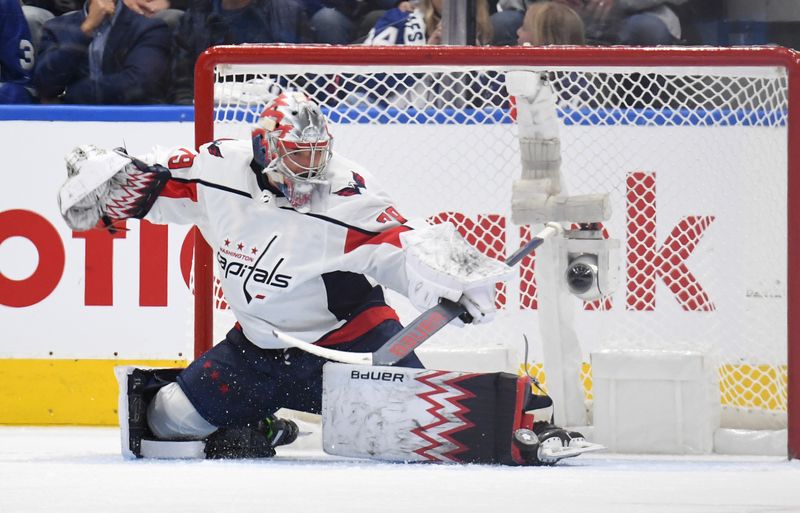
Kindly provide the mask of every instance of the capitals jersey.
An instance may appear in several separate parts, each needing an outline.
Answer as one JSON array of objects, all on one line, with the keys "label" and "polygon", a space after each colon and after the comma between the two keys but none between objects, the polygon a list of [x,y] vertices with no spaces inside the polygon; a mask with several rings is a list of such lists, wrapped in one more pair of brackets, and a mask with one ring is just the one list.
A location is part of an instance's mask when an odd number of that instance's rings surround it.
[{"label": "capitals jersey", "polygon": [[408,291],[404,256],[399,234],[410,229],[387,195],[377,187],[372,176],[354,162],[334,153],[327,170],[331,185],[325,210],[302,214],[291,208],[285,198],[268,184],[263,174],[251,169],[252,149],[250,140],[225,140],[204,145],[198,153],[187,149],[155,153],[142,159],[168,167],[172,175],[144,219],[157,223],[196,224],[212,249],[225,297],[247,339],[262,348],[287,347],[272,335],[275,328],[306,341],[330,345],[354,339],[386,319],[397,319],[395,312],[385,302],[381,284],[403,293]]},{"label": "capitals jersey", "polygon": [[421,11],[417,9],[411,12],[406,12],[396,8],[388,10],[370,31],[363,45],[374,46],[405,45],[426,45],[426,31],[425,22]]}]

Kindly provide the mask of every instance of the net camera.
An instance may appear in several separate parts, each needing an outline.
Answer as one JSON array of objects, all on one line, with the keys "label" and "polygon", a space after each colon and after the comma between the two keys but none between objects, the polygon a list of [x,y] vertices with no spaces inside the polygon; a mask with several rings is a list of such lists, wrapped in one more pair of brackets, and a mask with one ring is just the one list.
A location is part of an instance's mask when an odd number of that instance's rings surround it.
[{"label": "net camera", "polygon": [[567,263],[564,278],[570,293],[585,301],[591,301],[599,299],[612,293],[616,287],[618,280],[618,255],[619,241],[612,239],[604,239],[598,225],[586,224],[575,230],[565,231],[567,256]]}]

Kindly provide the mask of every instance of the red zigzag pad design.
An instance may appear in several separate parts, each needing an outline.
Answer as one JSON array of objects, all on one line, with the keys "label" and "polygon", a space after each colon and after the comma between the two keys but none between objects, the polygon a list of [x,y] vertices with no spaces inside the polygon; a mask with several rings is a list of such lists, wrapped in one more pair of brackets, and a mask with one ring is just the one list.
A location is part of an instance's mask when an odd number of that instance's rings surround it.
[{"label": "red zigzag pad design", "polygon": [[432,423],[413,429],[412,432],[427,442],[426,446],[413,451],[417,454],[431,461],[459,462],[457,455],[469,449],[451,437],[454,434],[475,425],[464,417],[470,410],[459,402],[476,396],[455,384],[476,375],[441,371],[433,371],[416,378],[417,381],[431,387],[431,391],[417,395],[432,406],[426,410],[436,419]]}]

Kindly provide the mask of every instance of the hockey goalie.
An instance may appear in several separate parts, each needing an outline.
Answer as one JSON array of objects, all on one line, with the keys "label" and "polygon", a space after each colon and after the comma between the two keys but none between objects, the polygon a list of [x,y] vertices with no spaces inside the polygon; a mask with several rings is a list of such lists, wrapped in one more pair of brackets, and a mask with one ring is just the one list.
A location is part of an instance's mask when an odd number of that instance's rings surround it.
[{"label": "hockey goalie", "polygon": [[[409,408],[403,422],[392,424],[403,437],[383,435],[381,448],[351,453],[380,459],[458,461],[536,465],[579,454],[586,445],[581,435],[552,426],[546,413],[549,397],[531,394],[531,384],[503,374],[451,376],[454,390],[470,390],[461,410],[437,423],[414,418],[431,394],[420,385],[434,380],[412,351],[389,369],[374,367],[351,368],[330,363],[331,375],[323,380],[325,359],[289,346],[275,336],[275,331],[341,351],[372,352],[404,327],[387,301],[384,286],[404,294],[419,310],[429,309],[443,298],[464,306],[461,324],[487,323],[495,316],[494,286],[509,277],[509,266],[484,256],[463,241],[451,225],[413,227],[366,169],[333,151],[334,139],[318,105],[300,92],[283,92],[263,111],[250,139],[214,141],[198,149],[159,149],[138,158],[124,152],[81,145],[66,156],[68,178],[58,194],[60,211],[72,230],[111,229],[127,219],[196,225],[212,247],[225,297],[237,320],[224,339],[184,369],[118,368],[123,453],[130,457],[262,458],[274,456],[276,446],[292,443],[298,434],[296,424],[273,414],[282,408],[335,416],[322,423],[339,446],[359,421],[355,403],[365,397],[369,411],[381,411],[391,397],[406,397]],[[449,436],[457,427],[462,451],[426,451],[431,436]],[[343,371],[356,384],[379,382],[367,393],[359,387],[344,387],[337,377]],[[466,408],[477,415],[465,424]],[[332,391],[323,398],[323,382]]]}]

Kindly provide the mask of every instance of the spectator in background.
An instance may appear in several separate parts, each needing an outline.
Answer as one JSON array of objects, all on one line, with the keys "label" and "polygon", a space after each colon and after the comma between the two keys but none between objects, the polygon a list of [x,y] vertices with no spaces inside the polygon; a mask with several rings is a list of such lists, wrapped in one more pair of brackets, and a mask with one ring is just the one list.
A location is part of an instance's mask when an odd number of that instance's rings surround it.
[{"label": "spectator in background", "polygon": [[554,45],[586,45],[584,24],[580,17],[575,11],[565,4],[553,1],[535,2],[526,11],[523,22],[517,32],[519,45],[527,44],[535,46]]},{"label": "spectator in background", "polygon": [[[442,43],[442,8],[443,0],[418,0],[415,8],[412,2],[401,2],[398,7],[387,11],[385,15],[380,18],[368,35],[364,45],[416,45],[429,44],[433,45]],[[489,16],[489,9],[487,0],[476,0],[476,43],[481,46],[492,43],[493,31]]]},{"label": "spectator in background", "polygon": [[124,0],[126,6],[133,11],[144,16],[157,18],[162,20],[167,24],[171,31],[177,26],[185,10],[188,6],[190,0]]},{"label": "spectator in background", "polygon": [[522,24],[526,12],[526,8],[534,2],[531,0],[499,0],[497,4],[497,12],[492,13],[490,18],[493,29],[493,45],[500,46],[514,45],[517,41],[517,31]]},{"label": "spectator in background", "polygon": [[260,43],[300,43],[310,41],[310,30],[307,17],[301,4],[295,0],[195,0],[186,11],[181,19],[175,34],[174,51],[172,63],[172,86],[171,101],[177,104],[192,104],[194,96],[194,65],[199,55],[210,46],[225,44]]},{"label": "spectator in background", "polygon": [[19,0],[0,0],[0,104],[23,104],[32,103],[34,99],[30,87],[30,80],[35,60],[35,54],[30,31]]},{"label": "spectator in background", "polygon": [[561,0],[580,12],[587,27],[587,39],[593,44],[615,44],[641,46],[671,45],[680,43],[682,36],[681,24],[678,14],[679,7],[685,4],[688,0]]},{"label": "spectator in background", "polygon": [[[682,39],[681,22],[679,16],[688,0],[556,0],[569,6],[583,18],[586,29],[586,38],[589,44],[602,45],[624,45],[647,46],[679,44]],[[521,25],[524,9],[528,6],[537,3],[531,0],[500,0],[499,7],[503,10],[493,15],[492,22],[498,33],[495,44],[507,44],[512,27]]]},{"label": "spectator in background", "polygon": [[[517,32],[519,45],[545,46],[550,45],[586,45],[585,26],[580,16],[566,4],[558,1],[545,1],[532,3],[526,11],[523,22]],[[591,100],[591,94],[587,95],[587,91],[593,91],[593,87],[586,78],[585,74],[574,72],[551,72],[547,74],[553,90],[561,101],[582,105]]]},{"label": "spectator in background", "polygon": [[303,0],[313,33],[313,41],[317,43],[334,44],[349,44],[355,42],[364,37],[377,20],[385,11],[395,7],[400,3],[396,0]]},{"label": "spectator in background", "polygon": [[680,44],[682,35],[679,14],[682,6],[689,0],[560,0],[574,9],[581,15],[586,26],[586,37],[590,44],[648,46]]},{"label": "spectator in background", "polygon": [[[84,0],[23,0],[23,11],[28,21],[34,40],[34,45],[37,49],[44,23],[53,17],[79,10],[83,7]],[[150,17],[156,17],[166,22],[168,26],[174,27],[182,14],[187,7],[190,0],[124,0],[126,6],[136,13]]]},{"label": "spectator in background", "polygon": [[28,6],[37,7],[48,11],[55,16],[57,16],[81,9],[83,5],[82,0],[22,0],[23,5]]},{"label": "spectator in background", "polygon": [[[484,89],[480,84],[493,80],[489,74],[480,72],[470,72],[457,77],[442,77],[435,74],[418,73],[407,74],[399,73],[377,74],[359,83],[351,84],[346,102],[357,105],[362,103],[366,106],[377,104],[398,108],[423,108],[428,105],[435,105],[440,108],[463,108],[467,106],[478,108],[488,100],[480,95]],[[364,44],[373,46],[388,45],[437,45],[443,43],[442,9],[444,0],[419,0],[414,7],[411,2],[402,2],[397,8],[387,11],[370,32]],[[487,0],[476,0],[476,45],[487,45],[493,40]]]},{"label": "spectator in background", "polygon": [[82,10],[57,17],[45,23],[40,52],[34,74],[34,83],[43,101],[84,104],[126,104],[159,103],[164,102],[170,52],[170,35],[166,24],[159,20],[147,18],[132,11],[121,1],[109,0],[88,0]]},{"label": "spectator in background", "polygon": [[[31,33],[34,49],[38,50],[39,48],[44,24],[56,15],[53,9],[56,8],[56,3],[52,0],[22,0],[22,11],[27,21]],[[64,4],[58,4],[62,8],[67,8],[72,6],[72,0],[63,0]],[[63,14],[60,10],[58,14]]]}]

